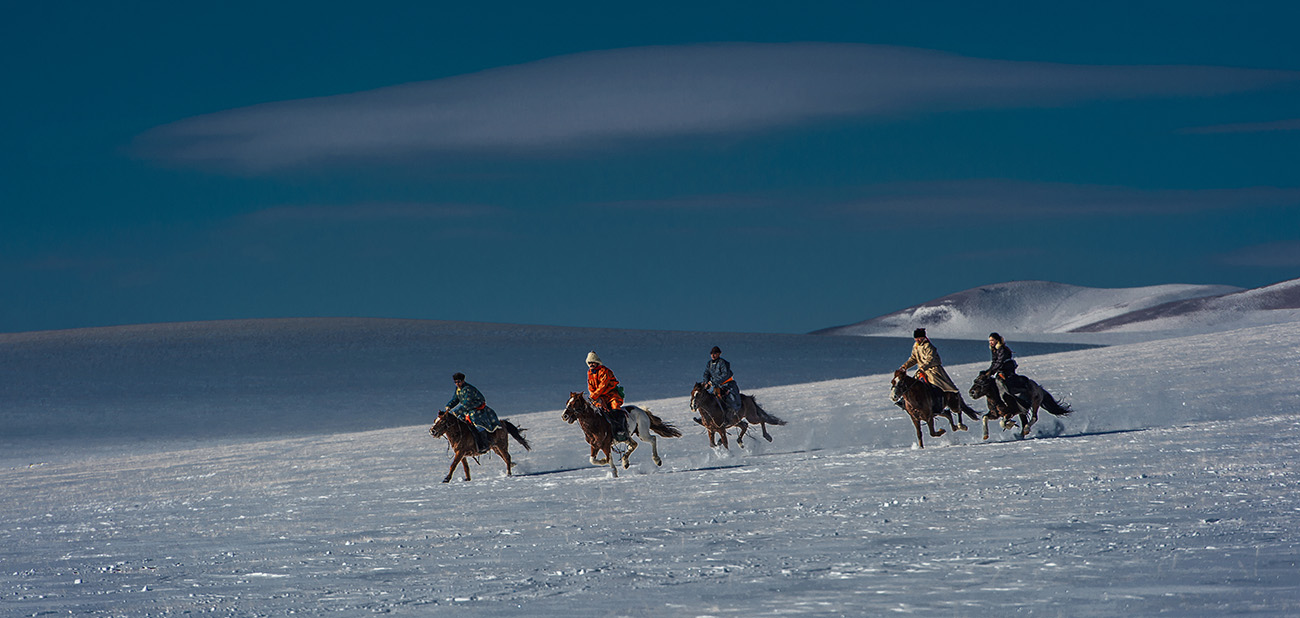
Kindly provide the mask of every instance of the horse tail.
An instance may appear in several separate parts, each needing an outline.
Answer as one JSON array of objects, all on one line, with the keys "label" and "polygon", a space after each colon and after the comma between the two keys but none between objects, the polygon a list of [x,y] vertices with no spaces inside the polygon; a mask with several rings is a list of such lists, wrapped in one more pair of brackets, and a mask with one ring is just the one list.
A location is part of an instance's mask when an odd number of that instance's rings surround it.
[{"label": "horse tail", "polygon": [[531,450],[531,446],[527,440],[523,435],[523,431],[508,420],[500,419],[499,421],[507,430],[509,434],[527,450]]},{"label": "horse tail", "polygon": [[682,436],[680,431],[674,426],[664,421],[648,410],[642,408],[642,411],[646,414],[650,421],[650,429],[654,432],[663,437],[673,438]]},{"label": "horse tail", "polygon": [[752,403],[755,411],[761,423],[764,423],[779,426],[787,425],[787,422],[765,411],[752,396],[746,396]]},{"label": "horse tail", "polygon": [[964,412],[969,416],[971,420],[980,420],[980,415],[963,400],[960,405],[963,412]]},{"label": "horse tail", "polygon": [[1043,396],[1042,408],[1055,415],[1060,416],[1066,416],[1073,412],[1071,406],[1064,402],[1059,402],[1046,390],[1042,388]]}]

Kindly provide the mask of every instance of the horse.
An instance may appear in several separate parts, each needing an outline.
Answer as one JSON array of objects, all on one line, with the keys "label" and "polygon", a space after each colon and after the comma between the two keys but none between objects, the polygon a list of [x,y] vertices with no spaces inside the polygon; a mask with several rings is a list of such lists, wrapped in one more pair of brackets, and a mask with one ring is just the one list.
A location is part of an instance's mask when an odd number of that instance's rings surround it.
[{"label": "horse", "polygon": [[738,427],[739,431],[736,441],[743,449],[743,438],[751,424],[759,424],[763,437],[770,442],[774,441],[766,429],[766,424],[785,425],[785,421],[766,412],[751,395],[741,394],[742,405],[741,410],[734,412],[728,411],[717,396],[709,392],[702,383],[695,383],[690,398],[690,410],[700,413],[700,417],[694,420],[707,430],[711,448],[716,448],[715,434],[719,435],[721,445],[729,450],[727,428]]},{"label": "horse", "polygon": [[[961,420],[961,413],[965,412],[973,420],[979,420],[979,415],[962,400],[959,393],[944,391],[937,387],[922,380],[910,376],[902,369],[895,371],[891,383],[890,398],[897,403],[901,401],[905,410],[911,418],[915,428],[918,448],[923,448],[923,443],[920,424],[925,421],[932,437],[942,436],[947,430],[934,428],[934,418],[941,416],[948,419],[953,431],[969,429]],[[951,412],[957,412],[957,419],[955,423]]]},{"label": "horse", "polygon": [[512,475],[512,462],[508,450],[508,436],[512,437],[527,450],[531,450],[531,446],[523,435],[523,431],[508,420],[500,419],[498,427],[491,435],[492,442],[488,450],[479,451],[475,434],[477,430],[469,421],[443,410],[428,431],[435,437],[446,437],[454,455],[448,474],[442,482],[449,483],[458,464],[463,465],[465,482],[471,480],[468,464],[468,458],[484,454],[494,450],[505,462],[508,476]]},{"label": "horse", "polygon": [[[668,438],[681,437],[681,432],[649,411],[633,405],[626,405],[621,408],[626,414],[628,439],[624,440],[615,440],[613,429],[606,416],[607,408],[594,406],[580,393],[572,391],[561,419],[570,424],[578,422],[591,449],[589,460],[593,466],[609,464],[616,479],[617,471],[611,451],[616,442],[628,445],[628,449],[621,457],[624,469],[629,467],[629,457],[639,444],[631,438],[635,435],[651,444],[653,460],[657,467],[663,465],[657,450],[657,440],[654,434]],[[597,451],[605,453],[603,459],[597,459]]]},{"label": "horse", "polygon": [[1019,375],[1029,386],[1030,401],[1028,408],[1016,397],[1006,390],[1004,383],[998,382],[982,371],[976,378],[969,391],[970,395],[977,399],[985,396],[989,411],[984,417],[984,440],[989,440],[988,423],[989,418],[1000,419],[1003,429],[1015,428],[1015,423],[1011,418],[1018,415],[1022,429],[1021,438],[1028,436],[1030,428],[1038,421],[1038,411],[1040,407],[1057,416],[1065,416],[1073,412],[1072,408],[1064,402],[1059,402],[1047,391],[1031,379]]}]

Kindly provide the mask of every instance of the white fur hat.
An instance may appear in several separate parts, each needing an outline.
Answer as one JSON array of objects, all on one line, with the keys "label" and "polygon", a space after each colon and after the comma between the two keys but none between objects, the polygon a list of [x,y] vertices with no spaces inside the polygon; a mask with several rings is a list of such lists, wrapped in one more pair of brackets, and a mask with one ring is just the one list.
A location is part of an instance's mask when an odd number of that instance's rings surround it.
[{"label": "white fur hat", "polygon": [[603,365],[601,360],[593,350],[587,356],[586,363],[595,363],[598,365]]}]

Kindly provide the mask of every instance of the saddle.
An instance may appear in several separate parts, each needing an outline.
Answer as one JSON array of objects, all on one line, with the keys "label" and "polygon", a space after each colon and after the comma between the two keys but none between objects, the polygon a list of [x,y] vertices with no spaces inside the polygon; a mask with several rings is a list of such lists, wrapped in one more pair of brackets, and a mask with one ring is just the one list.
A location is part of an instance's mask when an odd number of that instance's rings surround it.
[{"label": "saddle", "polygon": [[999,373],[997,377],[1001,378],[1007,389],[1009,394],[1023,407],[1027,409],[1030,407],[1031,397],[1031,391],[1030,382],[1027,377],[1017,374],[1006,375],[1005,373]]},{"label": "saddle", "polygon": [[605,409],[605,414],[611,426],[614,441],[626,441],[630,438],[627,425],[627,413],[623,409],[619,408],[613,410]]},{"label": "saddle", "polygon": [[476,450],[478,455],[486,454],[492,450],[493,442],[493,435],[487,432],[481,431],[474,429],[473,434],[474,432]]},{"label": "saddle", "polygon": [[712,392],[712,394],[719,407],[724,413],[728,422],[733,422],[739,419],[742,413],[742,409],[733,409],[727,405],[726,398],[722,396],[723,388],[715,386]]}]

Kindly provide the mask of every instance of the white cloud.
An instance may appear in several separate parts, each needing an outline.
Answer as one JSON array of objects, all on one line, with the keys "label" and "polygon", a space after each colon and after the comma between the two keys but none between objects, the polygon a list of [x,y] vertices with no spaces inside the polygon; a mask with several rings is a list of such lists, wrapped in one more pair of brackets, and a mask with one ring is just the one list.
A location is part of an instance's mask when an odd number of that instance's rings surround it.
[{"label": "white cloud", "polygon": [[969,58],[925,50],[872,45],[803,43],[799,44],[725,44],[634,48],[580,53],[453,77],[334,96],[269,103],[186,119],[151,130],[136,141],[139,154],[159,161],[255,174],[338,161],[390,160],[407,156],[567,150],[597,147],[618,140],[675,137],[753,131],[836,117],[894,115],[922,110],[1055,105],[1085,100],[1234,92],[1299,79],[1297,72],[1182,66],[1088,66]]}]

